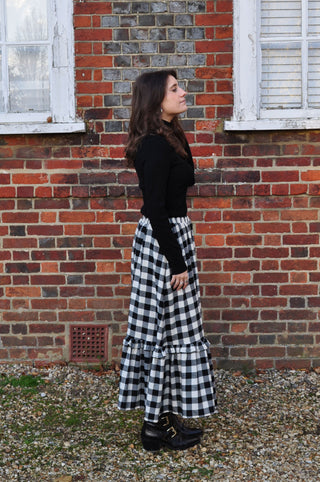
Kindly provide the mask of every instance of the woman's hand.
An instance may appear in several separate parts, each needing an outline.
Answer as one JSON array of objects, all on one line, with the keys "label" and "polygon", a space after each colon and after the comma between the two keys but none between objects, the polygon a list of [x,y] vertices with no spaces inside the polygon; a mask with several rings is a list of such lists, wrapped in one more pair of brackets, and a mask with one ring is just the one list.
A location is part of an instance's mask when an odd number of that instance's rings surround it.
[{"label": "woman's hand", "polygon": [[186,288],[188,284],[188,272],[186,271],[184,272],[179,274],[173,275],[170,283],[172,287],[174,290],[178,290]]}]

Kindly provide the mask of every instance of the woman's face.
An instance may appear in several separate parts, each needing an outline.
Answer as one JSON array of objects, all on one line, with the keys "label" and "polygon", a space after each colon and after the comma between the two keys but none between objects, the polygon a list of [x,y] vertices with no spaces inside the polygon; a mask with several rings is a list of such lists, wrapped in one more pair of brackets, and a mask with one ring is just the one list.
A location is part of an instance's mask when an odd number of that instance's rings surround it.
[{"label": "woman's face", "polygon": [[162,111],[161,118],[166,121],[171,122],[174,116],[182,113],[187,110],[186,100],[185,99],[186,93],[178,84],[177,80],[171,75],[169,75],[167,81],[165,96],[163,100],[161,105]]}]

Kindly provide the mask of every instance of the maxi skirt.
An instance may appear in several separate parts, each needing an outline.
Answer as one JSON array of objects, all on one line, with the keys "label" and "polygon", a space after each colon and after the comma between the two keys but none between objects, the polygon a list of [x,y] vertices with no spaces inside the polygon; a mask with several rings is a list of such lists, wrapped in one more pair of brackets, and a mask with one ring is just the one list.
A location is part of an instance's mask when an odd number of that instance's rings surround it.
[{"label": "maxi skirt", "polygon": [[119,390],[119,409],[124,410],[143,408],[145,412],[145,420],[157,423],[160,413],[171,412],[186,418],[194,418],[211,415],[216,411],[216,395],[212,361],[209,349],[209,344],[203,333],[199,288],[192,224],[188,217],[169,218],[171,228],[176,235],[188,268],[189,283],[187,287],[178,291],[173,290],[170,283],[172,277],[167,259],[159,251],[159,245],[153,234],[149,219],[142,217],[138,224],[133,243],[131,265],[132,285],[127,334],[123,343]]}]

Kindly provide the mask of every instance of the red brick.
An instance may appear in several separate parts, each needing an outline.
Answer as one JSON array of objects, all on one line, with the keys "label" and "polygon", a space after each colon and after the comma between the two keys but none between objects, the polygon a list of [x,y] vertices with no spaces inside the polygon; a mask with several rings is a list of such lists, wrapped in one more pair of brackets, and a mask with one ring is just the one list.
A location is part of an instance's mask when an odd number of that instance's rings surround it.
[{"label": "red brick", "polygon": [[[26,359],[27,357],[27,350],[25,349],[13,348],[15,349],[10,348],[9,353],[9,357],[12,360]],[[8,352],[6,352],[4,353],[8,353]]]},{"label": "red brick", "polygon": [[299,234],[301,235],[284,235],[283,238],[283,242],[284,244],[295,245],[305,245],[303,246],[310,244],[319,244],[319,235],[305,235]]},{"label": "red brick", "polygon": [[254,323],[250,323],[250,332],[255,333],[259,333],[263,334],[268,333],[281,333],[281,332],[285,331],[286,327],[285,323],[281,323],[277,322],[276,323],[268,322],[258,322]]},{"label": "red brick", "polygon": [[[67,304],[66,300],[62,299],[50,298],[41,298],[39,299],[32,299],[31,302],[31,308],[34,310],[42,310],[46,309],[47,310],[52,309],[63,310],[67,309]],[[63,287],[61,287],[62,291]]]},{"label": "red brick", "polygon": [[252,308],[275,307],[281,307],[279,306],[285,307],[287,304],[287,298],[283,297],[278,297],[270,295],[272,296],[263,298],[259,297],[255,297],[252,301],[251,304]]},{"label": "red brick", "polygon": [[95,317],[93,311],[72,311],[68,310],[70,311],[60,311],[58,317],[60,322],[90,322],[94,321]]},{"label": "red brick", "polygon": [[271,358],[284,357],[286,353],[286,351],[285,347],[267,346],[262,347],[250,348],[248,350],[248,356],[255,358]]},{"label": "red brick", "polygon": [[75,15],[74,18],[74,27],[77,28],[86,27],[90,27],[91,25],[91,21],[92,17],[88,15],[87,16],[83,15],[79,16]]},{"label": "red brick", "polygon": [[48,275],[44,275],[38,274],[40,275],[33,275],[29,278],[31,278],[31,284],[35,285],[47,285],[56,286],[61,284],[62,286],[65,282],[65,277],[62,275],[52,275],[54,274]]},{"label": "red brick", "polygon": [[223,214],[223,219],[226,221],[256,221],[260,220],[261,215],[260,212],[252,210],[253,211],[242,210],[244,211],[225,211]]},{"label": "red brick", "polygon": [[60,225],[54,224],[56,225],[32,225],[27,228],[28,235],[41,236],[61,236],[63,233],[63,227]]},{"label": "red brick", "polygon": [[14,336],[5,336],[5,335],[1,337],[2,343],[4,347],[25,347],[36,346],[37,342],[37,341],[36,337],[32,336],[18,336],[20,337]]},{"label": "red brick", "polygon": [[[233,37],[233,27],[231,26],[223,26],[221,27],[216,27],[215,30],[215,38],[218,39],[229,39]],[[230,90],[232,90],[231,88]]]},{"label": "red brick", "polygon": [[28,349],[27,354],[28,358],[32,360],[35,360],[40,359],[40,363],[44,363],[44,360],[52,361],[56,361],[57,362],[63,360],[63,349],[61,348],[55,348],[49,347],[51,348],[41,349],[38,348],[34,349]]},{"label": "red brick", "polygon": [[[216,0],[213,2],[208,1],[207,3],[210,4],[214,4],[216,10],[214,11],[219,12],[232,12],[233,8],[233,4],[232,0]],[[206,7],[209,8],[209,5]]]},{"label": "red brick", "polygon": [[225,105],[232,104],[232,102],[233,98],[231,94],[220,93],[218,94],[200,94],[196,95],[196,104],[199,105]]},{"label": "red brick", "polygon": [[289,255],[289,249],[287,248],[275,248],[268,247],[264,248],[254,248],[253,251],[253,257],[256,258],[287,258]]},{"label": "red brick", "polygon": [[82,297],[86,299],[87,297],[94,296],[94,289],[90,286],[61,286],[60,291],[61,298],[62,297],[70,298],[73,297]]},{"label": "red brick", "polygon": [[223,265],[224,272],[225,271],[256,271],[260,269],[260,262],[255,260],[246,261],[238,260],[231,260],[229,261],[225,261]]},{"label": "red brick", "polygon": [[288,223],[266,223],[260,222],[262,223],[255,223],[254,228],[256,233],[281,233],[290,232],[290,224]]},{"label": "red brick", "polygon": [[313,209],[301,210],[296,210],[292,209],[294,210],[284,210],[281,214],[281,219],[284,220],[291,220],[295,221],[300,220],[317,220],[318,218],[318,210]]},{"label": "red brick", "polygon": [[253,335],[224,335],[226,336],[222,336],[222,343],[225,345],[253,345],[258,342],[257,341],[257,336]]},{"label": "red brick", "polygon": [[5,293],[7,297],[25,297],[29,298],[40,297],[41,295],[41,290],[40,288],[35,286],[30,286],[32,287],[8,287],[5,289]]},{"label": "red brick", "polygon": [[[37,147],[24,146],[23,148],[19,149],[18,148],[16,152],[16,156],[17,158],[28,159],[45,159],[51,157],[52,149],[49,147],[45,147],[35,146]],[[24,175],[25,174],[17,174],[12,176],[14,180],[17,175],[16,179],[23,179]],[[42,176],[46,177],[43,173]],[[38,176],[35,173],[34,176]],[[28,178],[28,174],[26,177]],[[30,176],[33,177],[33,175]]]},{"label": "red brick", "polygon": [[95,275],[91,275],[87,274],[85,278],[86,284],[93,285],[118,285],[120,281],[120,277],[118,274],[102,275],[99,274]]},{"label": "red brick", "polygon": [[211,14],[206,13],[208,14],[200,14],[196,15],[196,25],[204,26],[223,25],[232,25],[233,21],[231,13]]},{"label": "red brick", "polygon": [[299,171],[291,171],[285,170],[287,171],[272,171],[262,172],[262,182],[295,182],[299,181]]},{"label": "red brick", "polygon": [[41,323],[43,324],[30,324],[29,327],[29,333],[62,333],[66,330],[65,329],[64,325],[54,324],[47,324]]},{"label": "red brick", "polygon": [[257,245],[262,244],[262,237],[257,235],[255,236],[250,236],[242,235],[240,236],[226,236],[226,245],[231,246],[243,246],[253,245],[253,246]]},{"label": "red brick", "polygon": [[289,285],[286,285],[280,286],[279,290],[279,294],[282,295],[286,296],[291,295],[295,296],[316,295],[318,290],[318,286],[317,285],[307,284],[293,284]]},{"label": "red brick", "polygon": [[254,283],[259,283],[264,284],[269,283],[267,284],[273,283],[277,283],[275,284],[282,283],[287,283],[288,281],[288,273],[282,272],[268,272],[264,273],[254,273],[253,278]]},{"label": "red brick", "polygon": [[318,261],[316,260],[300,259],[287,259],[289,260],[285,260],[281,261],[281,270],[288,271],[292,271],[290,270],[297,271],[314,271],[318,269]]},{"label": "red brick", "polygon": [[60,270],[62,273],[65,272],[86,272],[84,273],[96,271],[95,270],[95,263],[91,262],[61,262],[60,265]]},{"label": "red brick", "polygon": [[19,185],[24,184],[44,184],[48,183],[49,179],[48,180],[48,175],[44,173],[26,173],[22,174],[12,174],[12,183],[15,184]]},{"label": "red brick", "polygon": [[232,252],[231,248],[198,248],[197,250],[197,254],[199,259],[216,259],[231,258],[232,256]]},{"label": "red brick", "polygon": [[3,223],[17,224],[21,224],[38,223],[39,221],[39,213],[35,212],[26,212],[20,211],[22,212],[16,212],[6,213],[6,212],[2,214],[2,219]]},{"label": "red brick", "polygon": [[112,6],[111,2],[105,2],[95,1],[91,1],[88,3],[76,2],[74,5],[74,11],[75,15],[104,15],[111,14],[112,12]]},{"label": "red brick", "polygon": [[197,69],[196,70],[196,74],[197,78],[208,79],[227,79],[227,78],[231,79],[232,77],[232,70],[229,66],[229,68],[218,67],[220,68],[208,67],[202,67]]}]

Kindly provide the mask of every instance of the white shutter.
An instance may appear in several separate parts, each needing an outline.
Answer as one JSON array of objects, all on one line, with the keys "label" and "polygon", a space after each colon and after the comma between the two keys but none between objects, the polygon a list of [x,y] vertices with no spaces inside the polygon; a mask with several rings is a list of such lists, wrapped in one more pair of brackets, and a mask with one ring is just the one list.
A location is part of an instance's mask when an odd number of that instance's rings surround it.
[{"label": "white shutter", "polygon": [[302,7],[301,0],[293,1],[262,0],[260,12],[260,43],[261,47],[260,62],[261,69],[260,76],[260,105],[261,109],[298,109],[302,107],[302,46],[301,42],[302,26]]},{"label": "white shutter", "polygon": [[310,39],[308,50],[308,105],[312,108],[320,108],[320,40],[317,42],[313,41],[313,37],[320,37],[320,4],[319,0],[309,0],[308,5],[308,34],[310,35]]},{"label": "white shutter", "polygon": [[301,49],[299,45],[295,43],[290,45],[276,44],[278,45],[267,44],[263,45],[261,59],[261,107],[266,109],[293,108],[301,108],[302,98],[302,86]]},{"label": "white shutter", "polygon": [[320,4],[319,0],[309,0],[308,5],[308,33],[311,35],[320,35]]},{"label": "white shutter", "polygon": [[320,108],[320,42],[316,43],[310,43],[309,47],[308,64],[308,103],[309,107],[314,108]]},{"label": "white shutter", "polygon": [[262,0],[261,3],[261,36],[270,38],[275,37],[287,36],[288,37],[297,36],[301,35],[301,0],[294,1]]},{"label": "white shutter", "polygon": [[4,108],[3,90],[2,87],[2,50],[0,46],[0,112],[3,112]]},{"label": "white shutter", "polygon": [[261,111],[281,109],[303,109],[307,110],[320,108],[320,103],[319,97],[320,91],[319,57],[320,51],[320,2],[313,0],[285,1],[268,0],[261,0],[260,37],[260,107]]}]

